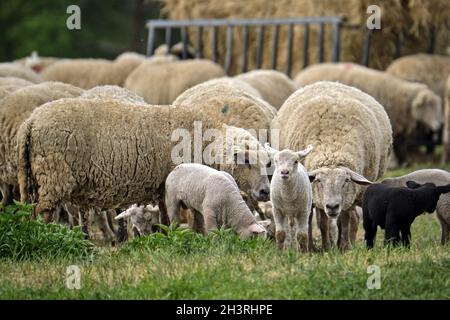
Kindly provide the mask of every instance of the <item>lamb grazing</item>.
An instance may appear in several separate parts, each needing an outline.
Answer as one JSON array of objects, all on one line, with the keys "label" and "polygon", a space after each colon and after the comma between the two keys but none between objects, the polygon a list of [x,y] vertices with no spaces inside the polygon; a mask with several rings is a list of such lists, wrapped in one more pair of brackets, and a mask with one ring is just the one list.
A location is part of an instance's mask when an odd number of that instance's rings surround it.
[{"label": "lamb grazing", "polygon": [[1,100],[0,115],[0,130],[2,133],[0,136],[0,185],[3,196],[3,206],[12,204],[13,200],[13,187],[18,186],[17,173],[17,133],[22,123],[29,117],[33,110],[46,103],[54,100],[79,96],[83,90],[70,85],[56,82],[44,82],[42,83],[23,87],[9,94]]},{"label": "lamb grazing", "polygon": [[112,85],[123,86],[128,75],[145,60],[145,56],[135,53],[127,52],[120,55],[113,61],[102,59],[64,59],[53,64],[46,68],[42,73],[42,78],[48,81],[59,81],[71,84],[84,89],[89,89],[101,85]]},{"label": "lamb grazing", "polygon": [[221,123],[247,129],[252,129],[256,131],[255,136],[260,129],[269,130],[271,121],[276,114],[276,110],[264,101],[229,83],[229,81],[222,79],[214,79],[195,86],[187,90],[177,97],[173,104],[190,108]]},{"label": "lamb grazing", "polygon": [[389,244],[398,245],[401,241],[403,245],[409,246],[411,236],[410,227],[416,217],[425,212],[432,213],[435,211],[440,195],[450,192],[450,184],[443,186],[436,187],[433,183],[418,184],[413,181],[406,181],[407,187],[390,187],[381,183],[372,185],[367,188],[363,200],[363,224],[365,231],[365,240],[368,248],[372,248],[374,244],[378,225],[385,230],[385,245]]},{"label": "lamb grazing", "polygon": [[[412,181],[422,184],[427,183],[432,183],[438,186],[444,186],[450,183],[450,173],[446,171],[437,169],[421,169],[423,170],[418,170],[403,176],[392,178],[388,178],[380,182],[384,185],[391,187],[406,187],[406,181]],[[450,194],[443,194],[439,199],[436,208],[436,214],[441,226],[441,242],[443,246],[448,242],[450,229]]]},{"label": "lamb grazing", "polygon": [[222,67],[212,61],[200,59],[193,59],[173,62],[169,63],[155,63],[151,60],[142,64],[132,72],[126,80],[125,87],[130,90],[143,97],[146,103],[160,105],[171,104],[182,92],[198,84],[214,78],[224,77],[225,73]]},{"label": "lamb grazing", "polygon": [[139,235],[147,235],[153,233],[157,231],[157,224],[161,224],[160,218],[160,214],[158,206],[148,205],[147,206],[134,204],[126,210],[121,213],[114,218],[117,220],[122,219],[129,218],[133,226],[137,231]]},{"label": "lamb grazing", "polygon": [[0,63],[0,77],[14,77],[23,79],[34,83],[38,83],[42,81],[39,75],[34,72],[34,71],[19,64],[11,63]]},{"label": "lamb grazing", "polygon": [[283,73],[275,70],[254,70],[234,77],[245,82],[257,90],[263,99],[269,103],[278,110],[288,97],[300,87],[297,84]]},{"label": "lamb grazing", "polygon": [[385,109],[391,122],[394,136],[394,151],[399,164],[404,164],[407,157],[407,149],[411,142],[413,134],[418,122],[422,123],[428,128],[433,131],[440,130],[442,123],[442,109],[440,97],[433,92],[425,85],[406,81],[395,77],[387,73],[371,69],[351,63],[325,63],[311,66],[302,71],[295,77],[295,81],[301,86],[324,80],[329,81],[337,81],[344,84],[355,87],[374,97]]},{"label": "lamb grazing", "polygon": [[336,82],[318,82],[298,90],[283,104],[272,124],[272,128],[280,130],[280,148],[295,150],[301,149],[310,144],[315,145],[315,150],[306,157],[305,166],[312,182],[313,200],[322,237],[322,249],[329,249],[331,244],[329,231],[331,219],[338,219],[339,233],[339,248],[344,249],[351,247],[350,240],[356,238],[350,232],[352,222],[356,216],[355,208],[362,200],[362,186],[371,184],[370,180],[378,179],[383,175],[389,159],[392,142],[392,132],[387,115],[383,108],[376,100],[359,90]]},{"label": "lamb grazing", "polygon": [[254,216],[243,200],[238,187],[232,176],[225,172],[218,171],[212,168],[199,164],[179,164],[168,176],[166,182],[165,200],[167,211],[170,221],[179,223],[180,219],[179,215],[181,206],[189,208],[194,217],[193,227],[194,231],[205,233],[217,229],[222,226],[233,229],[244,241],[252,236],[266,236],[266,231],[264,227],[257,223]]},{"label": "lamb grazing", "polygon": [[[191,140],[196,129],[195,119],[201,121],[203,130],[216,128],[225,138],[212,149],[236,157],[230,162],[206,163],[231,173],[242,190],[264,201],[268,200],[269,183],[265,170],[268,156],[258,142],[249,132],[235,127],[223,126],[187,108],[170,106],[154,106],[131,103],[116,99],[93,99],[77,98],[57,100],[40,107],[22,124],[19,135],[19,171],[18,175],[21,192],[21,200],[25,202],[36,201],[35,214],[44,213],[47,220],[51,220],[55,208],[62,203],[69,202],[83,209],[92,207],[106,209],[125,208],[133,204],[159,203],[163,223],[167,223],[164,202],[164,185],[168,174],[179,163],[192,161],[192,155],[202,155],[210,145],[198,146]],[[246,160],[241,163],[233,160],[236,158]],[[241,145],[235,142],[245,140]],[[180,150],[184,157],[179,155]]]},{"label": "lamb grazing", "polygon": [[266,147],[274,160],[275,170],[271,182],[271,187],[270,196],[273,206],[273,212],[276,232],[275,235],[277,244],[279,249],[287,248],[291,242],[290,221],[294,220],[293,224],[296,230],[295,236],[298,242],[300,251],[308,252],[308,232],[308,221],[312,206],[312,190],[307,171],[300,162],[311,152],[314,146],[310,145],[304,150],[296,152],[287,149],[280,151],[271,148],[267,142]]}]

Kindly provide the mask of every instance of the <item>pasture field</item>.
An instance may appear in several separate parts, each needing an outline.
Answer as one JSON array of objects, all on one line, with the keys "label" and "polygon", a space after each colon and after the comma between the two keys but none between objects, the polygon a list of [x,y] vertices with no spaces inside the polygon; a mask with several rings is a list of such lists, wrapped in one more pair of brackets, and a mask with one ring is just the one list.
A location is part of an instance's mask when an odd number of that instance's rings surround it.
[{"label": "pasture field", "polygon": [[[9,220],[18,221],[7,212],[0,221],[0,259],[0,299],[450,299],[450,246],[440,246],[440,227],[434,215],[423,215],[416,219],[412,228],[412,245],[410,249],[401,248],[387,249],[382,247],[383,232],[378,233],[378,240],[375,249],[367,252],[362,242],[363,230],[360,226],[357,245],[351,250],[342,254],[337,250],[324,253],[301,254],[292,249],[280,253],[272,242],[259,239],[241,241],[228,230],[221,230],[206,237],[178,229],[168,231],[168,236],[157,234],[135,239],[117,248],[95,247],[82,239],[80,230],[68,232],[57,226],[45,226],[42,221],[28,221],[27,207],[19,206],[6,211],[17,210],[22,216],[24,227],[8,228]],[[67,268],[70,264],[80,267],[80,290],[66,288]],[[366,271],[371,264],[379,267],[381,279],[381,289],[368,289],[367,282],[370,275]],[[401,175],[419,168],[415,167],[388,172],[389,176]],[[40,251],[36,251],[35,245],[41,245]],[[435,167],[424,165],[420,167]]]}]

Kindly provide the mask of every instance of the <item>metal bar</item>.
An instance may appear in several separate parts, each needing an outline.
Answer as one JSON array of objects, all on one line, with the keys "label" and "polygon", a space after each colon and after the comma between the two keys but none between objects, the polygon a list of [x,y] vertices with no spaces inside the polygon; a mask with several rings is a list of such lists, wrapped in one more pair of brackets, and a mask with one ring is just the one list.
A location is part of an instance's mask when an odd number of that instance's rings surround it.
[{"label": "metal bar", "polygon": [[276,70],[277,66],[278,46],[279,32],[279,25],[274,25],[273,29],[272,40],[272,48],[271,63],[272,69]]},{"label": "metal bar", "polygon": [[305,68],[308,66],[309,62],[309,24],[305,24],[304,27],[303,49],[303,68]]},{"label": "metal bar", "polygon": [[197,29],[197,39],[195,57],[198,58],[203,58],[203,26],[198,26]]},{"label": "metal bar", "polygon": [[217,27],[213,27],[212,30],[211,44],[212,48],[212,58],[213,62],[217,62]]},{"label": "metal bar", "polygon": [[258,30],[257,31],[257,43],[256,62],[256,66],[259,70],[261,68],[263,55],[263,47],[264,33],[265,29],[264,26],[259,26]]},{"label": "metal bar", "polygon": [[340,30],[341,26],[340,23],[335,23],[333,26],[333,46],[332,61],[335,62],[339,62],[340,56]]},{"label": "metal bar", "polygon": [[247,72],[248,66],[248,56],[249,36],[249,28],[248,26],[244,26],[243,31],[243,56],[241,72],[243,73]]},{"label": "metal bar", "polygon": [[435,27],[432,27],[430,31],[430,42],[429,47],[427,51],[427,52],[431,54],[434,53],[435,48],[436,36],[436,32]]},{"label": "metal bar", "polygon": [[228,26],[227,28],[226,43],[226,48],[225,63],[224,68],[227,75],[228,73],[231,65],[233,46],[233,28],[232,26]]},{"label": "metal bar", "polygon": [[187,59],[187,44],[188,40],[187,27],[182,27],[181,30],[182,49],[182,60]]},{"label": "metal bar", "polygon": [[287,53],[287,57],[286,76],[287,74],[290,78],[292,67],[292,51],[293,33],[293,24],[290,24],[288,28],[288,34]]},{"label": "metal bar", "polygon": [[368,29],[364,35],[363,44],[363,55],[362,59],[361,64],[365,66],[368,66],[369,60],[369,56],[370,46],[371,36],[372,30]]},{"label": "metal bar", "polygon": [[332,24],[342,22],[342,17],[338,16],[325,16],[323,17],[309,17],[287,18],[263,19],[207,19],[185,20],[166,20],[162,19],[148,20],[146,26],[163,27],[169,26],[173,27],[194,26],[242,26],[246,25],[253,26],[287,24],[303,24],[307,23],[311,24],[326,23]]},{"label": "metal bar", "polygon": [[324,24],[321,23],[319,26],[319,36],[318,40],[319,50],[319,61],[321,64],[324,60],[324,50],[323,46],[324,38]]},{"label": "metal bar", "polygon": [[147,50],[146,54],[147,56],[151,56],[152,55],[154,50],[155,36],[155,28],[152,26],[150,26],[149,29],[147,46]]},{"label": "metal bar", "polygon": [[168,55],[170,53],[171,45],[171,27],[166,27],[165,32],[165,43],[167,46],[167,50],[166,54]]}]

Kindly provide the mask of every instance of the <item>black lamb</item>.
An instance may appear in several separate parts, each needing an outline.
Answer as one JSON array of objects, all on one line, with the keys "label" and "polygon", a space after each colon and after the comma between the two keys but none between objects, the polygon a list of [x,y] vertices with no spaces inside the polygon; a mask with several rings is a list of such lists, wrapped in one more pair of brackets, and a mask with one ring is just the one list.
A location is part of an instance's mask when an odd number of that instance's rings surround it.
[{"label": "black lamb", "polygon": [[373,247],[378,225],[385,230],[385,244],[399,245],[401,240],[403,245],[409,246],[411,237],[410,228],[412,223],[416,217],[425,212],[432,213],[435,211],[437,203],[441,194],[450,192],[450,185],[436,187],[436,185],[432,183],[419,184],[413,181],[409,181],[405,184],[409,187],[389,187],[380,183],[371,185],[367,188],[363,198],[363,224],[365,231],[365,239],[368,249]]}]

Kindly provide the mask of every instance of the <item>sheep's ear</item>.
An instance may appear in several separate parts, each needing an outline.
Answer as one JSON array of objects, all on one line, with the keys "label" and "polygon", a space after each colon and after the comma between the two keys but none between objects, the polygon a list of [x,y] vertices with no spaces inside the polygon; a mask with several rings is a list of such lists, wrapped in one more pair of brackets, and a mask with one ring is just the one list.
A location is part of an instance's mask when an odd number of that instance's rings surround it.
[{"label": "sheep's ear", "polygon": [[269,146],[271,145],[267,142],[264,145],[264,147],[267,151],[270,157],[273,158],[279,151]]},{"label": "sheep's ear", "polygon": [[351,180],[357,184],[362,185],[370,185],[374,183],[370,181],[363,176],[349,169],[346,170],[350,173]]},{"label": "sheep's ear", "polygon": [[310,182],[313,182],[315,179],[317,174],[317,170],[312,170],[314,171],[308,172],[308,174]]},{"label": "sheep's ear", "polygon": [[309,144],[311,145],[309,145],[303,150],[296,152],[296,153],[300,159],[306,157],[313,149],[313,145]]},{"label": "sheep's ear", "polygon": [[128,210],[125,211],[116,216],[114,219],[117,220],[126,218],[132,215],[133,211],[128,209]]},{"label": "sheep's ear", "polygon": [[419,90],[412,102],[412,108],[416,110],[424,105],[426,98],[426,94],[428,93],[424,90]]},{"label": "sheep's ear", "polygon": [[450,185],[446,185],[444,186],[440,186],[436,188],[438,193],[440,194],[444,194],[450,192]]},{"label": "sheep's ear", "polygon": [[421,187],[422,185],[418,183],[417,183],[414,181],[407,181],[406,184],[407,187],[411,189],[416,189]]}]

